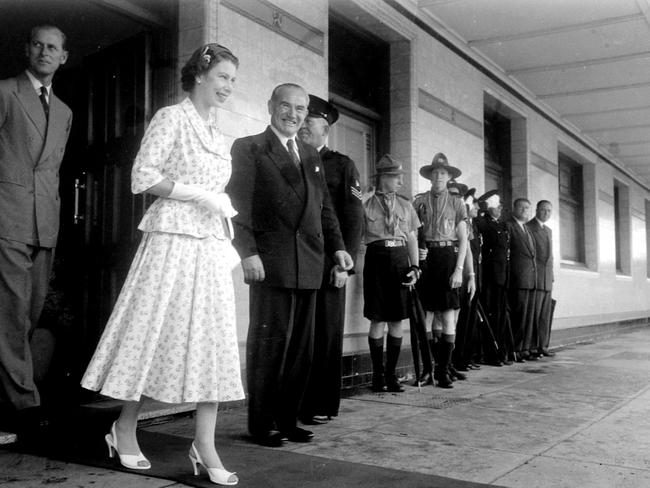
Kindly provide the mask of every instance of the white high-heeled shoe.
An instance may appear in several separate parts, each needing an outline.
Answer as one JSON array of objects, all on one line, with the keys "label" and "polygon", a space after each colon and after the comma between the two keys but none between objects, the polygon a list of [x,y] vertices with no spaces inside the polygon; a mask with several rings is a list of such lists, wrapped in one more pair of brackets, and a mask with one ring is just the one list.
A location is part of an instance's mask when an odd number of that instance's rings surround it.
[{"label": "white high-heeled shoe", "polygon": [[109,452],[109,457],[113,458],[116,452],[121,464],[125,467],[130,469],[147,470],[151,468],[151,463],[141,452],[136,455],[121,454],[118,449],[117,444],[117,439],[115,427],[115,422],[114,422],[109,433],[105,435],[105,439]]},{"label": "white high-heeled shoe", "polygon": [[[208,474],[210,481],[216,484],[229,486],[236,485],[239,480],[234,472],[230,472],[221,468],[208,468],[202,460],[193,442],[189,454],[190,460],[193,466],[195,476],[198,476],[199,472],[198,466],[199,464],[204,467]],[[230,479],[234,477],[234,480]]]}]

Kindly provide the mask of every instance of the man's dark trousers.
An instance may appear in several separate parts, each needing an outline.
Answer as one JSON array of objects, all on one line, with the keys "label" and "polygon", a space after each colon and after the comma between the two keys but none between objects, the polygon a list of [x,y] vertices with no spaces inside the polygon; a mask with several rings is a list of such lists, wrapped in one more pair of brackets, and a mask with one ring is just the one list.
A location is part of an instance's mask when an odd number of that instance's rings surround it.
[{"label": "man's dark trousers", "polygon": [[291,289],[268,286],[261,283],[252,283],[250,287],[250,323],[247,341],[246,361],[247,381],[249,398],[248,415],[249,432],[254,436],[262,436],[273,429],[288,433],[295,427],[301,401],[307,385],[312,358],[316,290],[306,289]]}]

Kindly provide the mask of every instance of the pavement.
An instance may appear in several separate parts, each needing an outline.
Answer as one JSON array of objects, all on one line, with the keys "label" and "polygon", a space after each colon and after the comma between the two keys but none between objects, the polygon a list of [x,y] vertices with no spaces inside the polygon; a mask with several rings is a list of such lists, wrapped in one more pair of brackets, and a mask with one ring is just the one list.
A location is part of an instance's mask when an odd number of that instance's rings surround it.
[{"label": "pavement", "polygon": [[[325,425],[313,427],[316,437],[308,444],[287,443],[281,450],[319,457],[509,487],[546,488],[650,488],[650,326],[601,340],[559,349],[555,357],[499,368],[487,366],[471,372],[468,381],[454,383],[453,389],[406,387],[404,394],[372,393],[365,389],[343,400],[339,417]],[[97,488],[182,488],[183,484],[139,475],[72,464],[0,449],[0,485],[10,488],[31,488],[48,485],[64,488],[92,487]],[[219,415],[217,441],[245,442],[246,413],[244,408],[225,408]],[[181,414],[164,423],[145,426],[146,430],[187,437],[192,437],[193,418]],[[237,466],[241,487],[248,487],[245,468]]]}]

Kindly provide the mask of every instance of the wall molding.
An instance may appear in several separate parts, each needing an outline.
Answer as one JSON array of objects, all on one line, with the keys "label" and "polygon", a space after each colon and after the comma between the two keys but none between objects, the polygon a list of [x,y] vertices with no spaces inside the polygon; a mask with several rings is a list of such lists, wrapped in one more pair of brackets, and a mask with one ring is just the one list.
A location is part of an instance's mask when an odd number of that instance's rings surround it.
[{"label": "wall molding", "polygon": [[558,176],[558,166],[554,163],[535,152],[531,151],[531,164],[545,172],[550,174],[556,177]]},{"label": "wall molding", "polygon": [[265,0],[220,0],[222,5],[298,44],[324,57],[325,49],[325,34],[321,31],[307,24],[286,11]]},{"label": "wall molding", "polygon": [[612,206],[614,206],[614,196],[599,188],[598,193],[598,199]]},{"label": "wall molding", "polygon": [[418,107],[481,139],[484,137],[483,130],[483,123],[450,105],[442,100],[434,96],[421,88],[419,88],[418,95]]}]

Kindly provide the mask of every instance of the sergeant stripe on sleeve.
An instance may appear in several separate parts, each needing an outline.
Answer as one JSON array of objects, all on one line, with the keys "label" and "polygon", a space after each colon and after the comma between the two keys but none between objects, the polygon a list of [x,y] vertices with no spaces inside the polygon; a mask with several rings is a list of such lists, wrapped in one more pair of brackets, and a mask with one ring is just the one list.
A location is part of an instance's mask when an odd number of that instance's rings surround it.
[{"label": "sergeant stripe on sleeve", "polygon": [[350,186],[351,194],[360,200],[362,200],[362,192],[358,189],[352,186]]}]

